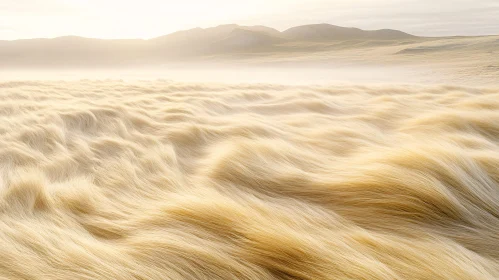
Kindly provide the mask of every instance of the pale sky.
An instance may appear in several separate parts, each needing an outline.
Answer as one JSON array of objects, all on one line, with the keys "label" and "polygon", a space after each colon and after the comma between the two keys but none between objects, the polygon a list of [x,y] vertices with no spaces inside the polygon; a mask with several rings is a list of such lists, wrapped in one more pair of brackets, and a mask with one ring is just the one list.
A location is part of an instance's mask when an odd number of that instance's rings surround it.
[{"label": "pale sky", "polygon": [[245,25],[265,25],[282,30],[298,25],[316,23],[328,23],[342,26],[357,27],[364,29],[375,29],[388,28],[397,29],[417,35],[437,36],[444,35],[476,35],[499,34],[499,0],[250,0],[138,0],[0,0],[0,40],[8,40],[28,38],[49,38],[70,35],[98,38],[150,38],[167,34],[179,30],[197,27],[209,27],[221,24],[235,23]]}]

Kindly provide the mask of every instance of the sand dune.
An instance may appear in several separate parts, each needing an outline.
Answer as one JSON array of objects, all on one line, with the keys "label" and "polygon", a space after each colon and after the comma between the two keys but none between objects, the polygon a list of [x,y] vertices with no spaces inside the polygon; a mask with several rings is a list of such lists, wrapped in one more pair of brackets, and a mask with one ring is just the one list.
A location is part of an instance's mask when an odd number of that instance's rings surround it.
[{"label": "sand dune", "polygon": [[0,86],[0,279],[453,279],[499,279],[499,87],[482,87],[381,85],[292,86],[263,84],[237,85],[163,82],[85,81],[3,81]]}]

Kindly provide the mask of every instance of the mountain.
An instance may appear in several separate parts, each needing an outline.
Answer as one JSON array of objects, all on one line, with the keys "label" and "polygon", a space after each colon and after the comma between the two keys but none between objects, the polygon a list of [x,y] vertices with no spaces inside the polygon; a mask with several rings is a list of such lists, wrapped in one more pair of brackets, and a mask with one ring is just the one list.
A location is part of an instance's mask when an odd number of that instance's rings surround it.
[{"label": "mountain", "polygon": [[215,41],[210,47],[211,50],[215,52],[226,51],[237,51],[248,50],[255,51],[259,49],[268,47],[273,45],[277,43],[284,42],[284,40],[279,34],[277,36],[270,32],[266,32],[265,30],[259,31],[252,30],[243,28],[237,28],[233,30],[222,39]]},{"label": "mountain", "polygon": [[233,24],[229,25],[222,25],[215,27],[205,29],[199,28],[176,32],[171,34],[152,39],[150,40],[156,43],[167,44],[172,46],[179,45],[187,45],[197,43],[210,44],[224,39],[236,31],[245,31],[249,34],[264,34],[268,36],[280,37],[280,33],[278,30],[263,26],[241,26]]},{"label": "mountain", "polygon": [[355,28],[349,28],[331,25],[329,24],[315,24],[311,25],[307,25],[294,27],[282,32],[285,38],[297,41],[321,41],[344,40],[356,40],[365,39],[382,40],[403,39],[414,38],[415,36],[396,30],[385,29],[381,30],[368,31]]},{"label": "mountain", "polygon": [[282,50],[286,48],[286,44],[293,44],[297,42],[329,42],[351,40],[390,40],[416,38],[415,36],[396,30],[383,30],[367,31],[356,28],[348,28],[325,24],[306,25],[294,27],[282,32],[272,28],[263,26],[241,26],[234,24],[229,24],[210,28],[198,28],[180,31],[148,40],[113,40],[95,39],[72,36],[68,36],[51,39],[34,39],[10,41],[0,41],[0,66],[90,66],[105,65],[112,66],[129,65],[158,64],[174,60],[194,59],[200,57],[221,54],[256,53],[273,49]]},{"label": "mountain", "polygon": [[262,46],[281,41],[281,32],[275,29],[263,26],[241,26],[234,24],[230,24],[204,29],[198,28],[177,32],[149,40],[161,50],[168,50],[170,53],[180,55],[206,54],[229,50],[244,49],[250,47]]}]

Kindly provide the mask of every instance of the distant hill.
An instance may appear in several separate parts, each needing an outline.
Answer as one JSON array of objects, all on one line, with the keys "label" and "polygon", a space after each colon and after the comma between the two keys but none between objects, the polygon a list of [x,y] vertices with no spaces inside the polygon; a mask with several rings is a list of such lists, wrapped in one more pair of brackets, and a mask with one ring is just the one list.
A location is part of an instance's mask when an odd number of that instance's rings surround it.
[{"label": "distant hill", "polygon": [[297,41],[321,41],[344,40],[358,40],[362,39],[385,40],[406,39],[415,37],[415,36],[396,30],[385,29],[381,30],[368,31],[356,28],[349,28],[331,25],[329,24],[316,24],[312,25],[307,25],[294,27],[282,32],[285,38]]},{"label": "distant hill", "polygon": [[204,29],[198,28],[177,32],[149,40],[154,45],[158,47],[162,50],[168,50],[171,54],[200,55],[228,51],[232,51],[240,49],[245,49],[251,47],[266,46],[283,40],[281,37],[281,32],[275,29],[263,26],[242,26],[231,24]]},{"label": "distant hill", "polygon": [[204,39],[215,40],[220,38],[226,36],[232,32],[237,29],[241,29],[254,32],[259,32],[267,34],[273,36],[278,36],[281,32],[275,29],[269,27],[261,26],[241,26],[234,24],[230,24],[226,25],[222,25],[215,27],[203,29],[204,28],[197,28],[188,30],[178,31],[174,33],[152,39],[150,40],[167,42],[181,40],[183,41],[188,40],[195,40]]},{"label": "distant hill", "polygon": [[0,66],[86,66],[107,65],[111,66],[153,64],[162,63],[174,60],[188,59],[219,54],[232,54],[254,52],[276,48],[284,48],[287,43],[328,42],[351,40],[395,40],[415,38],[415,36],[396,30],[380,30],[368,31],[355,28],[348,28],[325,24],[306,25],[294,27],[282,32],[275,29],[263,26],[242,26],[230,24],[205,29],[199,28],[181,31],[148,40],[106,40],[69,36],[50,39],[34,39],[10,41],[0,41]]}]

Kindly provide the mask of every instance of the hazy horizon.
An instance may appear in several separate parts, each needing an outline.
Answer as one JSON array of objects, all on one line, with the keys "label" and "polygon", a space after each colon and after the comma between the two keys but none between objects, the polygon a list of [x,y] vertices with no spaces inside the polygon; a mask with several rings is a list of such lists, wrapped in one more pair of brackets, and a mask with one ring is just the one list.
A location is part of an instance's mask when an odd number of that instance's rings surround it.
[{"label": "hazy horizon", "polygon": [[320,0],[307,1],[301,0],[285,1],[281,0],[267,1],[259,0],[248,3],[241,1],[216,0],[208,3],[189,0],[174,4],[170,1],[151,0],[122,2],[114,0],[100,2],[95,0],[85,1],[77,0],[69,1],[51,0],[40,3],[33,0],[18,1],[8,0],[0,4],[0,40],[9,40],[71,36],[105,39],[148,39],[178,31],[199,27],[204,28],[226,24],[253,25],[264,25],[281,31],[294,26],[321,23],[327,23],[340,26],[355,27],[368,30],[379,29],[396,29],[419,36],[474,36],[499,34],[499,25],[495,22],[499,15],[499,2],[492,0],[481,1],[479,8],[474,1],[467,0],[453,1],[443,0],[438,3],[426,0],[422,1],[408,0],[399,1],[387,0],[376,1],[364,0],[354,2],[343,0],[326,1]]},{"label": "hazy horizon", "polygon": [[[42,39],[51,39],[63,37],[78,37],[91,39],[110,40],[118,40],[122,39],[129,40],[149,40],[164,36],[173,34],[179,32],[192,30],[200,28],[203,29],[207,29],[233,25],[238,26],[245,27],[262,26],[267,27],[283,32],[292,28],[301,26],[314,25],[324,25],[322,24],[350,28],[359,28],[355,26],[341,26],[336,24],[324,22],[316,22],[318,23],[313,23],[301,25],[296,25],[285,28],[280,29],[275,27],[261,24],[247,25],[235,23],[226,23],[210,26],[197,26],[192,28],[182,29],[164,33],[154,37],[142,38],[137,37],[121,38],[108,38],[94,37],[82,36],[74,34],[67,34],[54,37],[36,37],[30,38],[8,39],[0,39],[0,41],[14,41],[19,40]],[[368,31],[376,29],[361,29]],[[411,34],[403,30],[398,30],[409,34]],[[393,29],[391,28],[381,28],[384,29]],[[492,36],[496,36],[493,33]],[[482,36],[487,36],[486,34]]]},{"label": "hazy horizon", "polygon": [[315,23],[312,23],[300,25],[296,25],[290,26],[286,28],[274,28],[276,27],[261,24],[257,24],[249,25],[234,23],[226,23],[210,26],[199,26],[185,29],[181,29],[169,32],[166,32],[157,36],[145,38],[135,37],[109,38],[83,36],[75,34],[66,34],[53,37],[37,37],[29,38],[7,39],[0,39],[0,41],[14,41],[21,40],[44,39],[52,39],[64,37],[76,37],[92,39],[105,40],[151,40],[156,38],[173,34],[179,32],[192,30],[200,28],[203,29],[217,28],[217,27],[233,25],[244,27],[248,27],[259,26],[268,27],[276,30],[280,32],[283,32],[292,28],[296,27],[312,25],[328,25],[341,27],[348,28],[356,28],[367,31],[382,30],[394,30],[401,31],[408,34],[413,35],[417,37],[438,38],[455,37],[478,37],[495,36],[499,36],[499,32],[496,34],[483,34],[471,35],[473,34],[463,35],[458,34],[452,35],[440,35],[442,36],[434,35],[435,36],[427,35],[420,35],[409,32],[402,29],[390,28],[391,27],[371,29],[367,28],[360,28],[356,26],[348,26],[340,25],[332,23],[324,22],[319,22]]}]

